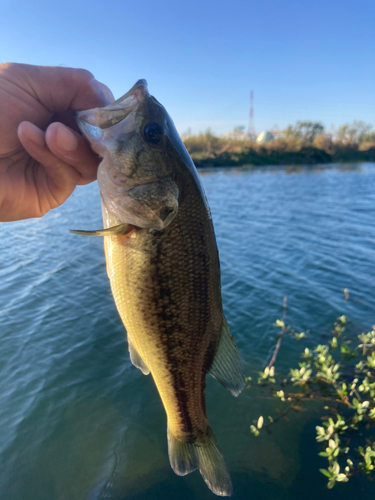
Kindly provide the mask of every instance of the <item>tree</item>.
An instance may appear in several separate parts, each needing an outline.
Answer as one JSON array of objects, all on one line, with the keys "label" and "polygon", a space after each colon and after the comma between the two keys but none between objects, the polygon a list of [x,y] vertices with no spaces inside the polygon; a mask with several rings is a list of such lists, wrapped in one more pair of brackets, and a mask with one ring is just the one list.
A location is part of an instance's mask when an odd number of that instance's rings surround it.
[{"label": "tree", "polygon": [[[337,139],[341,142],[345,144],[360,144],[360,143],[368,140],[368,137],[373,128],[371,124],[367,124],[362,121],[353,121],[353,124],[345,124],[340,127],[337,132]],[[375,135],[375,130],[371,135],[374,137]]]},{"label": "tree", "polygon": [[245,126],[241,125],[239,126],[234,127],[233,132],[236,134],[243,134],[245,130]]},{"label": "tree", "polygon": [[320,122],[302,121],[298,121],[296,125],[296,132],[299,137],[305,142],[312,143],[315,137],[322,134],[324,130],[324,126]]},{"label": "tree", "polygon": [[294,127],[289,125],[285,131],[286,137],[292,137],[300,140],[305,143],[311,144],[314,140],[317,135],[321,135],[324,131],[324,126],[320,122],[304,121],[298,121]]}]

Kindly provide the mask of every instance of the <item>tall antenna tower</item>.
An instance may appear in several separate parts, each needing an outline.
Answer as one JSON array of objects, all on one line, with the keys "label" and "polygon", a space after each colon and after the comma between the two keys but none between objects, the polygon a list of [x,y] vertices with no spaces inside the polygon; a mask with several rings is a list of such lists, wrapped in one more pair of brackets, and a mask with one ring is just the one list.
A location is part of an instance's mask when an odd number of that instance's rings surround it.
[{"label": "tall antenna tower", "polygon": [[248,133],[249,137],[254,138],[256,134],[255,135],[254,120],[254,109],[253,105],[254,97],[254,93],[252,89],[250,92],[250,105],[249,118]]}]

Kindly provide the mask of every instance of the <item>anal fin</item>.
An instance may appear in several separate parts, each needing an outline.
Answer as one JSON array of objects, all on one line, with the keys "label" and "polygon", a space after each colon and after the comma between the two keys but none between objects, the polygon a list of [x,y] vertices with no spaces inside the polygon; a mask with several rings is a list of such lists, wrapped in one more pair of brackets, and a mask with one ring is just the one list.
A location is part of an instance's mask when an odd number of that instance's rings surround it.
[{"label": "anal fin", "polygon": [[141,370],[144,375],[149,375],[150,371],[146,365],[136,349],[131,341],[128,336],[128,344],[129,348],[130,358],[131,361],[134,366]]},{"label": "anal fin", "polygon": [[223,320],[218,345],[213,361],[208,372],[236,397],[241,393],[245,385],[244,369],[242,359],[235,342],[229,330],[225,317],[223,315]]}]

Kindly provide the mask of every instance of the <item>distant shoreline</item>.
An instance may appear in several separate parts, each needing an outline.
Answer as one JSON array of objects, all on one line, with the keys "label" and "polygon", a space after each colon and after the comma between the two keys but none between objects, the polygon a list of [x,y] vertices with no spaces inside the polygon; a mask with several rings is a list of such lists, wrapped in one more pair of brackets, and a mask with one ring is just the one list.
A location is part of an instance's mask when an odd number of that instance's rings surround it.
[{"label": "distant shoreline", "polygon": [[359,162],[375,162],[375,147],[362,151],[355,148],[339,148],[332,152],[327,152],[312,146],[306,146],[297,151],[279,151],[267,148],[258,147],[256,148],[244,148],[243,151],[235,152],[224,152],[217,154],[209,153],[205,154],[201,152],[198,154],[190,153],[195,164],[198,169],[204,168],[227,167],[254,166],[279,165],[312,165],[319,164]]}]

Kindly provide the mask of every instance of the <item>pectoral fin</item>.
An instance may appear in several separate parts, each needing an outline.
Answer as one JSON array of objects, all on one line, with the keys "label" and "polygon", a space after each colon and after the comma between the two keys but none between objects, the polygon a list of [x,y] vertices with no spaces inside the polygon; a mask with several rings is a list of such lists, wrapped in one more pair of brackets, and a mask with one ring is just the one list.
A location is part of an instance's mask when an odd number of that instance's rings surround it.
[{"label": "pectoral fin", "polygon": [[135,227],[130,224],[124,224],[126,223],[104,229],[92,231],[76,230],[70,230],[71,233],[86,236],[120,236],[125,235],[132,231]]},{"label": "pectoral fin", "polygon": [[131,341],[128,336],[128,342],[130,357],[130,359],[133,365],[141,370],[144,375],[149,375],[150,371],[146,365],[136,349]]},{"label": "pectoral fin", "polygon": [[230,333],[228,325],[224,315],[218,344],[214,359],[208,372],[235,396],[238,396],[242,391],[245,385],[244,369],[242,360],[234,339]]}]

